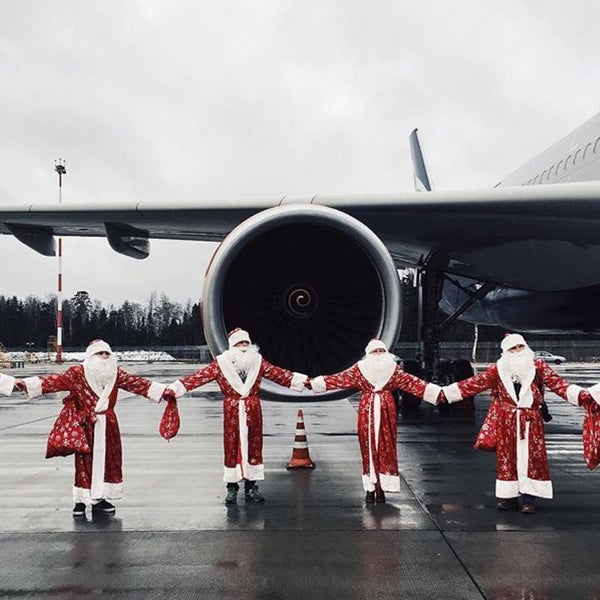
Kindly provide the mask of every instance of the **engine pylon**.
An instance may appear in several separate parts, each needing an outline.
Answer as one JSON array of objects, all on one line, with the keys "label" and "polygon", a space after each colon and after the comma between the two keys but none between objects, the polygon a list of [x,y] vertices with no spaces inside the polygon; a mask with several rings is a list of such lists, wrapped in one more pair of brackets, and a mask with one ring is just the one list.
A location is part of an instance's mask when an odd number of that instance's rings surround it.
[{"label": "engine pylon", "polygon": [[298,409],[297,418],[296,430],[293,449],[292,456],[286,467],[288,470],[293,469],[308,468],[315,469],[315,464],[310,457],[305,429],[302,409]]}]

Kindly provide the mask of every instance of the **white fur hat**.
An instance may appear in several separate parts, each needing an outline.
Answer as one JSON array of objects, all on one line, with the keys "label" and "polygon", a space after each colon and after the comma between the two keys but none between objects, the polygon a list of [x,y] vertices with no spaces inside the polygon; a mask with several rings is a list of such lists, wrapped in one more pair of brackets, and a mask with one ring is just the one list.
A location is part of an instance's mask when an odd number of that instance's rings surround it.
[{"label": "white fur hat", "polygon": [[230,332],[228,337],[229,349],[233,348],[237,344],[241,342],[246,342],[251,343],[250,337],[248,332],[240,328],[236,328]]},{"label": "white fur hat", "polygon": [[86,358],[89,358],[99,352],[107,352],[112,354],[112,350],[109,344],[102,340],[98,339],[92,341],[89,345],[86,350]]},{"label": "white fur hat", "polygon": [[369,355],[368,354],[377,349],[383,349],[387,352],[388,350],[386,345],[382,340],[378,339],[373,339],[371,340],[370,340],[365,349],[365,354]]},{"label": "white fur hat", "polygon": [[525,340],[522,335],[513,333],[509,334],[506,334],[501,343],[501,348],[503,352],[507,351],[512,348],[518,345],[522,345],[527,346],[527,342]]}]

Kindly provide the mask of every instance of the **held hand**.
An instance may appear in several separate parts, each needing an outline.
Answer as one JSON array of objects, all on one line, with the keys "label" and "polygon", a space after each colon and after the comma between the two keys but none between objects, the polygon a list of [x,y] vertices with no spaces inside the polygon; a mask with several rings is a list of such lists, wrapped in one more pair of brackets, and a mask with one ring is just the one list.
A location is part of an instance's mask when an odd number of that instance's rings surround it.
[{"label": "held hand", "polygon": [[15,379],[14,386],[14,388],[22,392],[26,392],[26,385],[24,381],[20,379]]},{"label": "held hand", "polygon": [[447,404],[447,400],[443,391],[444,390],[440,390],[436,403],[437,404]]},{"label": "held hand", "polygon": [[176,400],[176,396],[175,391],[169,388],[166,388],[163,393],[161,399],[161,401],[165,401]]},{"label": "held hand", "polygon": [[312,383],[310,378],[307,378],[304,383],[305,387],[310,390],[312,390]]}]

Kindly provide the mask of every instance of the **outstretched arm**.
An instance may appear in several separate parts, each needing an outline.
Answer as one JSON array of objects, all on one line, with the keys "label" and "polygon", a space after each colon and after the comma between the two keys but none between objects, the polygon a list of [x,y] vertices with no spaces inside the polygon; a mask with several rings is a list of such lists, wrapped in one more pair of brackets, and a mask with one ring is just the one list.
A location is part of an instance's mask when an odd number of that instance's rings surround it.
[{"label": "outstretched arm", "polygon": [[263,359],[263,363],[264,367],[263,376],[269,380],[283,386],[288,387],[293,390],[300,392],[304,389],[305,383],[308,379],[307,375],[300,373],[290,371],[272,364],[266,360]]},{"label": "outstretched arm", "polygon": [[177,398],[182,396],[189,391],[201,386],[215,379],[219,371],[218,363],[215,359],[208,365],[168,385],[167,390],[172,390]]},{"label": "outstretched arm", "polygon": [[399,367],[397,367],[392,378],[391,385],[394,389],[399,389],[418,397],[429,403],[434,405],[443,400],[442,388],[437,384],[428,382],[404,371]]},{"label": "outstretched arm", "polygon": [[310,382],[313,391],[319,393],[335,389],[348,389],[352,388],[359,389],[357,378],[358,369],[354,366],[339,373],[316,377],[311,379]]},{"label": "outstretched arm", "polygon": [[[557,395],[575,406],[583,406],[595,401],[600,403],[600,395],[593,391],[595,386],[587,390],[577,385],[570,383],[556,373],[545,361],[541,361],[537,366],[541,368],[543,383]],[[595,399],[598,395],[598,400]]]},{"label": "outstretched arm", "polygon": [[76,384],[73,374],[76,367],[71,367],[61,374],[54,374],[46,376],[35,376],[26,378],[22,380],[25,387],[25,391],[29,399],[36,398],[44,394],[65,391],[71,391]]},{"label": "outstretched arm", "polygon": [[472,377],[443,387],[442,391],[448,403],[453,403],[477,394],[493,387],[497,378],[497,368],[495,364],[488,368],[485,372]]},{"label": "outstretched arm", "polygon": [[143,396],[157,402],[161,401],[166,388],[165,384],[158,383],[130,373],[118,367],[117,374],[117,386],[131,393]]}]

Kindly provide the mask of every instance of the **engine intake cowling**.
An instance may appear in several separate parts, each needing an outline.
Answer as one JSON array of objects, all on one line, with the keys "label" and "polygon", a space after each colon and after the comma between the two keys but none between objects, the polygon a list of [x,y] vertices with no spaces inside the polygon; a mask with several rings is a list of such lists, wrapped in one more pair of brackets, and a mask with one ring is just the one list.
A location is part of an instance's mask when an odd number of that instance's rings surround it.
[{"label": "engine intake cowling", "polygon": [[[272,208],[249,218],[230,233],[214,254],[205,277],[202,308],[205,337],[214,355],[227,349],[227,332],[238,326],[247,330],[265,358],[274,364],[312,376],[337,372],[348,367],[360,358],[369,339],[380,336],[390,347],[397,340],[401,322],[401,294],[397,270],[386,248],[376,235],[359,221],[339,211],[318,205],[300,204]],[[269,396],[296,398],[297,394],[265,380],[262,386]]]}]

